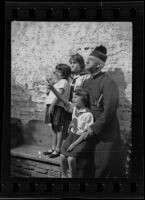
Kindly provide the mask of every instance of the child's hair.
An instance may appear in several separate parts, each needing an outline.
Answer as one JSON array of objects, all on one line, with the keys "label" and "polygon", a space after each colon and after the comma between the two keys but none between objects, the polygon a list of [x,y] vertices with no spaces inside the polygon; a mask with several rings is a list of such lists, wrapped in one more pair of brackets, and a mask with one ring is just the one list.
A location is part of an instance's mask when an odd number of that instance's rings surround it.
[{"label": "child's hair", "polygon": [[73,55],[70,57],[69,63],[70,61],[70,64],[73,59],[74,61],[79,63],[81,68],[81,70],[82,72],[85,67],[85,65],[84,58],[78,53]]},{"label": "child's hair", "polygon": [[89,94],[88,90],[83,87],[77,87],[74,92],[75,92],[75,94],[82,97],[83,104],[84,104],[86,108],[90,109],[90,101]]},{"label": "child's hair", "polygon": [[61,71],[62,75],[64,79],[68,80],[68,79],[71,74],[71,70],[70,66],[69,66],[66,64],[58,64],[56,67],[57,70]]}]

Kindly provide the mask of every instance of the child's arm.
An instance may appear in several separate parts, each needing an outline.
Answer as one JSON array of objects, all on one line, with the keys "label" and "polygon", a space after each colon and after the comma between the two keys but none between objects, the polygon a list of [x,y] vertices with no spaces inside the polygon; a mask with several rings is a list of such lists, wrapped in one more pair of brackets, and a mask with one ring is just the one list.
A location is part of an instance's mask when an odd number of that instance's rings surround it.
[{"label": "child's arm", "polygon": [[66,107],[70,107],[70,102],[62,96],[62,93],[59,93],[51,83],[47,80],[48,84],[48,87],[51,89],[58,99],[58,100],[62,101],[65,105]]},{"label": "child's arm", "polygon": [[[53,102],[52,102],[49,108],[49,113],[53,112],[54,107],[57,103],[59,100],[56,96]],[[63,89],[59,89],[59,92],[58,93],[62,94],[64,90]]]}]

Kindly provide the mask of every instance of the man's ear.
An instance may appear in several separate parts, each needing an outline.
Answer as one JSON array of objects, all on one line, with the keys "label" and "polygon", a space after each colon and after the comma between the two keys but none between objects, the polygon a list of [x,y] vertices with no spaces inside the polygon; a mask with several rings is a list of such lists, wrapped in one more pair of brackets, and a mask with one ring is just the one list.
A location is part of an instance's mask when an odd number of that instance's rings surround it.
[{"label": "man's ear", "polygon": [[105,66],[103,64],[99,64],[98,67],[99,68],[101,69]]},{"label": "man's ear", "polygon": [[97,67],[98,69],[102,69],[102,65],[100,63]]}]

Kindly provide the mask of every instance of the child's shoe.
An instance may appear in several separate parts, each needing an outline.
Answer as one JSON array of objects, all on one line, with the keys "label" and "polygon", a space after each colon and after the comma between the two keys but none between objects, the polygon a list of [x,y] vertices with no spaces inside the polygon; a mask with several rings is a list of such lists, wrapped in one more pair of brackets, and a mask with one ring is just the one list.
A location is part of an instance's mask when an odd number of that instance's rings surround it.
[{"label": "child's shoe", "polygon": [[52,158],[54,158],[60,156],[60,152],[57,152],[56,150],[52,152],[49,157]]},{"label": "child's shoe", "polygon": [[42,153],[45,155],[51,155],[54,151],[54,149],[50,149],[47,151]]}]

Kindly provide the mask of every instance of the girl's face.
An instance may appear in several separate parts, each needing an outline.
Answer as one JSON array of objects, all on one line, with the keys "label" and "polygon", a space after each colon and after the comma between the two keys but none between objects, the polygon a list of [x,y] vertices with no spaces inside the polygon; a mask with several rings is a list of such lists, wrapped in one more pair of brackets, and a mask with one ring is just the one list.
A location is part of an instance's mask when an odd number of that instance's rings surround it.
[{"label": "girl's face", "polygon": [[72,102],[74,103],[77,108],[80,108],[84,107],[83,100],[82,102],[82,97],[74,93],[73,96]]},{"label": "girl's face", "polygon": [[57,81],[61,80],[63,78],[62,73],[60,70],[56,69],[54,73],[55,77]]},{"label": "girl's face", "polygon": [[79,63],[72,59],[71,60],[70,62],[71,66],[71,72],[75,74],[79,74],[81,71],[81,67]]}]

